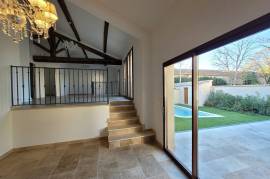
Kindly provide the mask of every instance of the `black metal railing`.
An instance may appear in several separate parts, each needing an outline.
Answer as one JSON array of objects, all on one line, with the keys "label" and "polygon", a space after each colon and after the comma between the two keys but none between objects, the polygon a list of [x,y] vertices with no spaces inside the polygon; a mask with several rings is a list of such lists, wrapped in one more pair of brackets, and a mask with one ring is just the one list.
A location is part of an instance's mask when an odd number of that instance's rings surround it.
[{"label": "black metal railing", "polygon": [[119,96],[120,92],[120,85],[119,81],[108,81],[109,74],[108,69],[89,69],[67,68],[59,68],[37,67],[15,66],[11,66],[11,84],[12,102],[12,106],[31,105],[67,104],[90,103],[97,103],[104,102],[108,103],[111,96]]}]

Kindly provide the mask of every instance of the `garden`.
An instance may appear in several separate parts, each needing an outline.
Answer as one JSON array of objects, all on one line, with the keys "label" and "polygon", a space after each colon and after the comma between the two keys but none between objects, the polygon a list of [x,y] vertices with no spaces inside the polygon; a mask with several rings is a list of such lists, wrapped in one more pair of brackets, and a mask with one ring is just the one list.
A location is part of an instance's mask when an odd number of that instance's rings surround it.
[{"label": "garden", "polygon": [[[266,98],[258,96],[244,96],[246,97],[239,96],[235,96],[219,91],[217,92],[211,92],[208,98],[203,107],[199,107],[199,111],[206,112],[223,116],[218,118],[214,117],[209,117],[199,118],[198,124],[200,129],[206,128],[217,127],[232,125],[242,124],[251,122],[255,122],[267,120],[270,120],[270,96],[266,97]],[[180,131],[191,130],[192,122],[191,118],[187,118],[175,117],[175,130]],[[178,104],[179,107],[184,105]]]}]

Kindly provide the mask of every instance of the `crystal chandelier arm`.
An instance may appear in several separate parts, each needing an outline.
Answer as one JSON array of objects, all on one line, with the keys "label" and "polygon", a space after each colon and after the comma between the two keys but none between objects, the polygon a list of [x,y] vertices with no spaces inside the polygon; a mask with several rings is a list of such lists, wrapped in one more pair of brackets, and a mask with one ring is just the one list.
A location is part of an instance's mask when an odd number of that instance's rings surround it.
[{"label": "crystal chandelier arm", "polygon": [[13,38],[14,42],[22,41],[24,37],[28,37],[29,32],[31,40],[34,34],[38,34],[38,42],[41,37],[48,38],[48,32],[49,28],[54,27],[55,29],[55,24],[58,19],[57,13],[54,5],[48,1],[42,0],[0,0],[0,21],[2,25],[2,31],[9,36]]}]

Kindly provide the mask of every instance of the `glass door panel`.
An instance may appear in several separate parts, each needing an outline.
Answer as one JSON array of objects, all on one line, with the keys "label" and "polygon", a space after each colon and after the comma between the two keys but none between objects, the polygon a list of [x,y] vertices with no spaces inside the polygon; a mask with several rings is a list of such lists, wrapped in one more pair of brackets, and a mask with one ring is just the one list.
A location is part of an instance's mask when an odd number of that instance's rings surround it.
[{"label": "glass door panel", "polygon": [[180,62],[176,64],[171,65],[164,68],[164,97],[165,126],[165,144],[166,150],[178,160],[182,165],[185,168],[191,173],[192,167],[192,87],[192,59],[190,58]]}]

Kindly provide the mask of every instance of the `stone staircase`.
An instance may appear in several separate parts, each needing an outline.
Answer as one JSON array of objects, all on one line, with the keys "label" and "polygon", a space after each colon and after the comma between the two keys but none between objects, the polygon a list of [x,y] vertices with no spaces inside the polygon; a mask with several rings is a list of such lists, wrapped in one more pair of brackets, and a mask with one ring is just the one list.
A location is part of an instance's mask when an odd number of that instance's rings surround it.
[{"label": "stone staircase", "polygon": [[110,116],[108,120],[108,136],[109,148],[112,149],[123,147],[131,145],[147,143],[155,140],[155,135],[153,131],[154,130],[144,130],[142,125],[140,124],[135,107],[134,106],[133,101],[112,101],[114,102],[110,102]]}]

